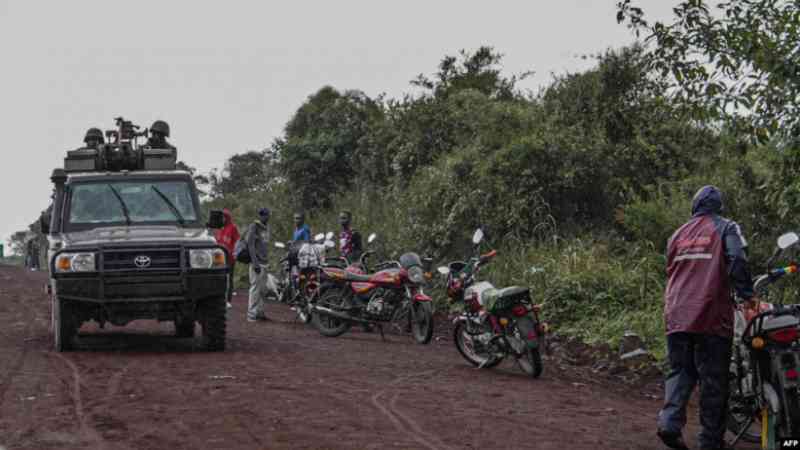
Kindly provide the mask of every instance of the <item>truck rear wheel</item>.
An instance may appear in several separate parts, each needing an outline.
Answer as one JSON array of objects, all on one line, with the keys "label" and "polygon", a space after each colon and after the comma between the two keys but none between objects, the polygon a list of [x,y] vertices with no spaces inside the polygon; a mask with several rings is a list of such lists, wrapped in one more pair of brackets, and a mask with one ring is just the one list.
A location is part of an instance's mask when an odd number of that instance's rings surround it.
[{"label": "truck rear wheel", "polygon": [[205,347],[209,351],[222,351],[225,349],[226,331],[226,299],[222,297],[217,299],[209,299],[201,303],[199,309],[199,313]]},{"label": "truck rear wheel", "polygon": [[61,352],[72,350],[74,347],[73,342],[77,332],[77,328],[73,312],[70,307],[70,303],[66,300],[58,298],[54,298],[53,303],[53,323],[54,345],[56,351]]}]

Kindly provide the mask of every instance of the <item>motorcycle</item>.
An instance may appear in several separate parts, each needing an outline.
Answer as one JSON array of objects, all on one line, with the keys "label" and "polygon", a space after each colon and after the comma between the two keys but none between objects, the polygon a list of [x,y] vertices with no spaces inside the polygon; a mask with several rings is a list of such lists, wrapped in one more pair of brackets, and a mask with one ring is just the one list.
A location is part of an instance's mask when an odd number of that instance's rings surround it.
[{"label": "motorcycle", "polygon": [[[734,344],[730,369],[730,393],[727,415],[727,429],[735,435],[734,446],[740,439],[751,442],[761,442],[761,449],[773,450],[781,448],[781,440],[800,437],[800,305],[786,305],[761,302],[755,311],[736,310],[734,326]],[[798,271],[798,265],[794,263],[787,266],[773,269],[755,279],[754,287],[757,294],[766,296],[766,288],[786,275]],[[778,248],[767,264],[768,267],[785,250],[797,245],[800,239],[796,233],[787,233],[778,238]]]},{"label": "motorcycle", "polygon": [[[321,334],[328,337],[336,337],[348,331],[353,324],[375,325],[384,339],[383,325],[388,323],[398,331],[411,333],[415,341],[420,344],[429,344],[433,334],[433,312],[430,297],[424,293],[422,285],[426,280],[423,268],[423,261],[415,252],[404,253],[397,261],[387,261],[376,265],[374,273],[367,273],[368,259],[375,251],[365,251],[358,262],[350,264],[345,268],[330,266],[322,267],[324,281],[318,298],[311,308],[314,322]],[[368,239],[368,245],[375,240],[376,235],[372,233]]]},{"label": "motorcycle", "polygon": [[456,261],[437,269],[447,280],[447,294],[451,301],[464,303],[464,312],[454,319],[454,343],[462,357],[479,368],[493,368],[509,356],[513,356],[522,371],[534,378],[538,378],[544,369],[541,354],[544,349],[547,325],[539,320],[540,305],[533,305],[528,287],[514,286],[498,289],[486,281],[476,282],[475,277],[478,271],[498,254],[495,249],[481,256],[479,248],[484,236],[482,230],[478,229],[473,236],[474,254],[468,261]]},{"label": "motorcycle", "polygon": [[320,294],[320,284],[324,276],[321,268],[326,262],[326,250],[335,246],[332,231],[325,234],[317,234],[312,242],[301,241],[284,243],[275,241],[274,246],[281,249],[288,249],[286,256],[281,259],[281,275],[275,283],[277,298],[279,302],[289,305],[302,323],[309,323],[311,319],[311,306]]}]

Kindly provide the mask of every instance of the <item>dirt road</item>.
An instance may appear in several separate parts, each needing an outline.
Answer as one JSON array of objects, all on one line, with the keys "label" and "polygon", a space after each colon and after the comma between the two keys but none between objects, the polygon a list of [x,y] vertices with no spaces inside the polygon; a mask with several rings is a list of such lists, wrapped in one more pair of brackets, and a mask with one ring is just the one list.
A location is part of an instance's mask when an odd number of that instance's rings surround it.
[{"label": "dirt road", "polygon": [[587,369],[562,371],[546,361],[544,377],[531,381],[509,362],[494,370],[475,370],[459,357],[448,336],[440,336],[431,346],[418,346],[407,337],[393,336],[383,343],[378,335],[355,331],[336,339],[324,338],[311,328],[294,322],[283,305],[269,305],[274,322],[250,324],[244,320],[246,297],[237,296],[229,313],[228,351],[210,354],[195,349],[192,340],[172,338],[172,325],[167,323],[135,322],[124,328],[98,329],[91,324],[81,328],[81,351],[54,353],[49,332],[50,305],[42,290],[44,275],[0,265],[0,446],[9,450],[24,449],[382,449],[661,449],[654,439],[653,421],[660,402],[589,377]]}]

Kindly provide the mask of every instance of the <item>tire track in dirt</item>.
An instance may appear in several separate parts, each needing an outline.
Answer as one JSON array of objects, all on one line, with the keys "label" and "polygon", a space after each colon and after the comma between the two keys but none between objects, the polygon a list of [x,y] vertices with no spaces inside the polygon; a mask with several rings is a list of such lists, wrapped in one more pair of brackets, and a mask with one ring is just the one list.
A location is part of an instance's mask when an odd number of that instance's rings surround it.
[{"label": "tire track in dirt", "polygon": [[448,446],[435,436],[424,431],[418,422],[400,411],[396,406],[396,400],[400,393],[395,393],[391,400],[387,403],[379,401],[390,388],[410,379],[417,379],[434,374],[436,370],[431,370],[409,375],[405,375],[396,379],[388,384],[387,387],[374,393],[371,398],[372,404],[385,416],[390,420],[397,430],[409,436],[423,446],[431,450],[453,450]]},{"label": "tire track in dirt", "polygon": [[78,367],[72,360],[60,353],[49,353],[66,364],[72,372],[73,384],[71,394],[75,408],[75,415],[77,416],[80,426],[80,435],[93,444],[93,448],[106,449],[107,445],[100,433],[93,427],[89,426],[83,405],[83,401],[81,393],[81,385],[83,381]]},{"label": "tire track in dirt", "polygon": [[[7,373],[0,378],[0,418],[2,418],[5,408],[3,408],[6,394],[13,380],[21,371],[28,353],[30,344],[34,335],[35,319],[36,316],[35,311],[24,299],[21,301],[17,298],[16,305],[22,305],[27,312],[27,325],[22,338],[21,350],[18,356],[11,365]],[[13,279],[10,276],[0,273],[0,278],[5,284]],[[11,341],[14,338],[9,334],[3,331],[3,336]]]}]

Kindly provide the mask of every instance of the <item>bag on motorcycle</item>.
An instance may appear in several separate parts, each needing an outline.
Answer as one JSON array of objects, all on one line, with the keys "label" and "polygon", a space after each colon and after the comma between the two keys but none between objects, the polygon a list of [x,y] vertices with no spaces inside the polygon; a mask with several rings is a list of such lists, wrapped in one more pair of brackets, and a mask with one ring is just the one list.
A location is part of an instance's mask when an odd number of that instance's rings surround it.
[{"label": "bag on motorcycle", "polygon": [[319,267],[322,263],[322,257],[320,253],[320,250],[317,245],[310,243],[305,243],[300,248],[298,252],[298,262],[297,266],[301,269]]}]

